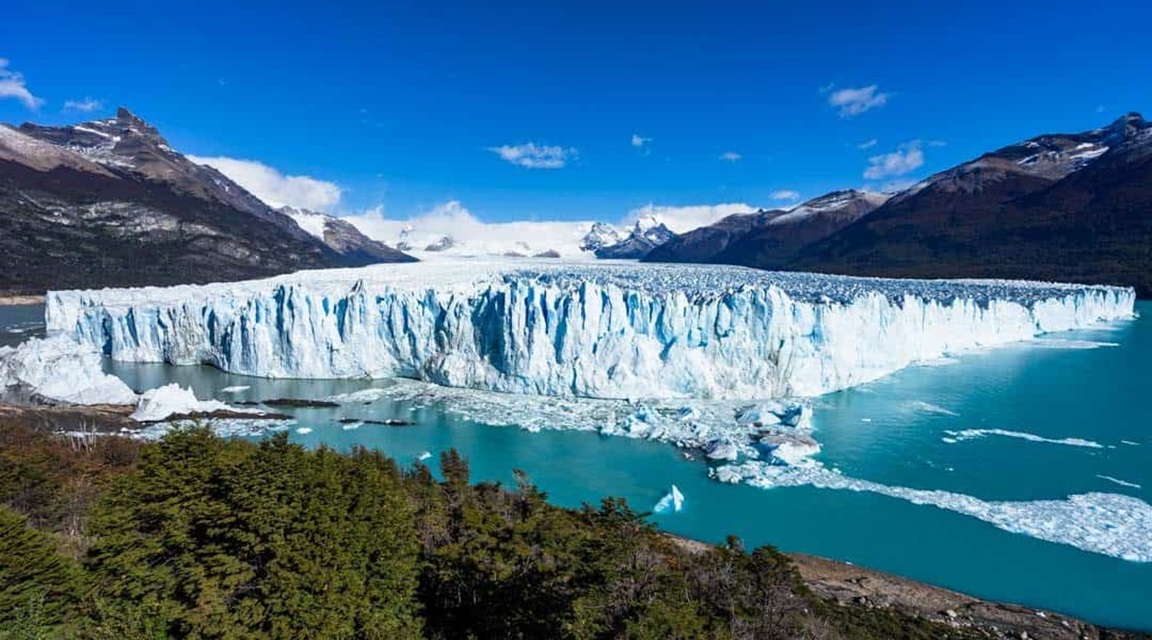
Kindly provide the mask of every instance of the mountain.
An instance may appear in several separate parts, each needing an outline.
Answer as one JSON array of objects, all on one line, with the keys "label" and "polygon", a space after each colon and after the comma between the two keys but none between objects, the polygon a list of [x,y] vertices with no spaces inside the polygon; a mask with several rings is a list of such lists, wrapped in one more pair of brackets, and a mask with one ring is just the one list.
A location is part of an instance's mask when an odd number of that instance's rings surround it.
[{"label": "mountain", "polygon": [[[615,243],[602,245],[594,250],[595,256],[602,259],[638,259],[642,258],[655,248],[660,246],[675,238],[676,234],[669,229],[662,222],[651,216],[645,216],[638,220],[634,225],[629,235]],[[604,238],[610,238],[611,234],[606,232],[605,227],[620,235],[611,226],[600,223],[600,235]],[[584,245],[590,244],[589,237],[598,230],[595,226],[592,231],[585,239]]]},{"label": "mountain", "polygon": [[[867,216],[836,233],[804,248],[786,268],[823,272],[904,277],[972,277],[1017,278],[1134,285],[1142,297],[1152,296],[1152,125],[1133,112],[1102,128],[1076,134],[1043,135],[990,153],[933,176],[893,198]],[[775,266],[752,258],[740,264],[755,266]]]},{"label": "mountain", "polygon": [[1152,296],[1152,125],[1133,112],[1104,127],[1080,133],[1043,135],[993,151],[932,176],[902,192],[886,195],[849,190],[830,193],[788,211],[776,210],[733,216],[682,235],[646,255],[645,261],[725,263],[771,269],[858,275],[931,278],[974,277],[1048,280],[1133,285],[1142,297]]},{"label": "mountain", "polygon": [[58,128],[27,123],[18,127],[0,125],[0,293],[35,293],[51,288],[154,285],[246,279],[306,269],[361,265],[382,260],[358,253],[342,254],[307,233],[288,216],[276,211],[211,167],[196,164],[171,148],[155,128],[122,107],[113,118]]},{"label": "mountain", "polygon": [[414,260],[402,252],[370,238],[362,233],[352,224],[340,218],[308,210],[285,206],[278,210],[290,218],[302,229],[322,242],[350,263],[370,264],[377,262],[404,262]]},{"label": "mountain", "polygon": [[597,222],[592,225],[591,230],[585,235],[580,244],[580,250],[594,252],[604,248],[618,244],[624,239],[620,231],[610,224],[601,222]]},{"label": "mountain", "polygon": [[874,210],[888,199],[888,195],[854,190],[844,190],[830,193],[808,201],[790,210],[771,210],[730,216],[708,226],[683,234],[649,253],[643,260],[655,262],[709,262],[762,265],[768,267],[777,267],[787,263],[802,248],[841,229]]}]

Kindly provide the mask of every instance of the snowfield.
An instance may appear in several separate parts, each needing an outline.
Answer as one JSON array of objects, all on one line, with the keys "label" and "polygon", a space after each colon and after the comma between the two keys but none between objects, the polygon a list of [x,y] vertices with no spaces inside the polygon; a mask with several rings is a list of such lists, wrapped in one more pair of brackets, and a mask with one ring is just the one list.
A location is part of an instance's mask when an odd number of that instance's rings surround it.
[{"label": "snowfield", "polygon": [[198,286],[53,292],[47,300],[47,326],[119,361],[207,364],[241,375],[296,378],[405,377],[447,386],[491,391],[598,398],[657,398],[754,399],[817,395],[871,381],[914,363],[965,350],[1017,341],[1134,315],[1134,292],[1127,288],[1000,281],[929,281],[870,279],[795,273],[772,273],[730,266],[487,260],[460,260],[306,272],[256,281]]}]

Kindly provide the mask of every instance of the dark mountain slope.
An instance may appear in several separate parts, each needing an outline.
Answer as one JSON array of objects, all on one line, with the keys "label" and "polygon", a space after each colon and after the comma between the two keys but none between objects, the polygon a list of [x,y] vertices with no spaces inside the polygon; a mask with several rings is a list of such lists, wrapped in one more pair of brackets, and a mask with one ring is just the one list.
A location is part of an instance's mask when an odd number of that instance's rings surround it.
[{"label": "dark mountain slope", "polygon": [[[1135,286],[1144,298],[1152,293],[1152,126],[1133,113],[1105,128],[1070,136],[1045,136],[1004,149],[926,180],[838,233],[810,245],[785,266],[791,269],[850,274],[907,277],[1001,277],[1119,284]],[[1054,149],[1054,140],[1066,143]],[[1024,155],[1030,148],[1039,154]]]},{"label": "dark mountain slope", "polygon": [[698,228],[671,239],[666,243],[653,249],[644,257],[642,261],[653,262],[710,263],[731,244],[755,228],[763,225],[773,218],[786,214],[782,209],[746,214],[736,214],[728,216],[710,225]]},{"label": "dark mountain slope", "polygon": [[790,210],[773,210],[727,217],[711,225],[691,231],[651,251],[644,259],[651,262],[680,262],[746,264],[769,268],[778,268],[787,263],[802,248],[839,230],[875,209],[887,199],[887,195],[851,190],[843,190],[829,193],[806,202]]},{"label": "dark mountain slope", "polygon": [[48,289],[171,284],[244,279],[305,269],[347,266],[412,259],[400,252],[369,254],[358,250],[346,254],[307,234],[291,217],[272,209],[214,169],[198,165],[171,149],[156,130],[123,108],[115,118],[66,127],[44,127],[27,123],[18,129],[0,125],[0,293],[37,293]]}]

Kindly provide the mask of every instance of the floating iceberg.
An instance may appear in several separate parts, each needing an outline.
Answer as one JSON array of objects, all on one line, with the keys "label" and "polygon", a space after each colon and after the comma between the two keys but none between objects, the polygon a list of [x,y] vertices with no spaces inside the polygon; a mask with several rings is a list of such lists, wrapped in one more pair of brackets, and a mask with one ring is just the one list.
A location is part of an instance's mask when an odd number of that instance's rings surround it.
[{"label": "floating iceberg", "polygon": [[254,409],[236,408],[215,400],[198,400],[191,388],[182,388],[176,382],[161,387],[149,390],[141,394],[135,411],[131,417],[138,422],[152,422],[161,421],[179,415],[204,414],[219,412],[259,415],[264,412]]},{"label": "floating iceberg", "polygon": [[670,509],[674,512],[680,512],[682,509],[684,497],[676,485],[672,485],[670,491],[654,506],[653,511],[657,513],[665,513]]},{"label": "floating iceberg", "polygon": [[212,285],[49,293],[46,325],[120,361],[213,365],[226,371],[256,376],[309,378],[408,377],[442,385],[493,391],[603,398],[767,398],[816,395],[867,382],[914,363],[936,359],[947,353],[1029,339],[1042,333],[1072,329],[1133,315],[1134,291],[1125,288],[998,281],[928,281],[871,279],[796,273],[773,273],[728,266],[597,263],[524,264],[472,261],[373,266],[360,269],[305,272],[263,280]]}]

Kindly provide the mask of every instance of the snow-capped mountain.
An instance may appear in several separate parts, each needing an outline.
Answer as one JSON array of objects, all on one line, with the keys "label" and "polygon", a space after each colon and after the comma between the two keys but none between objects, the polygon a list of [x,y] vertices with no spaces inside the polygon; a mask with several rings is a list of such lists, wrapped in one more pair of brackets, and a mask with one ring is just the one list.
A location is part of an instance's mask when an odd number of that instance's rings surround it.
[{"label": "snow-capped mountain", "polygon": [[[660,220],[656,216],[646,215],[639,218],[634,224],[629,234],[616,242],[611,244],[602,244],[594,250],[595,257],[605,259],[638,259],[642,258],[655,248],[665,244],[677,236]],[[613,228],[609,227],[611,233],[601,230],[596,237],[589,239],[586,235],[585,244],[593,244],[600,239],[612,237],[613,232],[618,239],[622,235]]]},{"label": "snow-capped mountain", "polygon": [[375,262],[400,262],[413,260],[400,251],[389,247],[382,243],[369,238],[359,231],[354,225],[340,218],[327,214],[286,206],[278,210],[290,218],[304,231],[322,241],[330,248],[345,258],[368,263]]},{"label": "snow-capped mountain", "polygon": [[[893,198],[894,204],[914,196],[925,189],[932,188],[942,192],[970,194],[989,189],[999,189],[1012,194],[1033,189],[1035,185],[1058,181],[1090,165],[1114,148],[1118,149],[1141,145],[1141,138],[1147,144],[1148,126],[1139,114],[1130,113],[1107,126],[1085,132],[1068,134],[1046,134],[1004,147],[942,172],[935,174]],[[994,185],[1007,182],[1002,188]]]},{"label": "snow-capped mountain", "polygon": [[623,237],[620,231],[610,224],[601,222],[597,222],[592,225],[591,229],[583,238],[580,245],[581,250],[586,251],[595,252],[603,248],[615,245],[622,241]]},{"label": "snow-capped mountain", "polygon": [[[936,174],[896,196],[870,214],[833,235],[804,248],[788,268],[852,274],[928,277],[1005,277],[1124,284],[1137,287],[1141,295],[1152,295],[1152,215],[1152,124],[1133,112],[1102,128],[1075,134],[1048,134],[1014,144]],[[754,259],[741,264],[760,266]]]},{"label": "snow-capped mountain", "polygon": [[1143,296],[1152,295],[1152,215],[1152,125],[1132,112],[1106,126],[1079,133],[1041,135],[986,154],[936,174],[899,193],[880,194],[851,190],[834,192],[791,209],[732,216],[679,237],[648,254],[648,261],[725,263],[765,268],[898,277],[999,277],[1134,285]]},{"label": "snow-capped mountain", "polygon": [[0,238],[0,292],[38,292],[49,288],[198,282],[240,279],[312,268],[361,265],[381,261],[361,254],[343,255],[306,232],[289,217],[273,209],[216,170],[196,164],[172,148],[154,127],[122,107],[115,117],[68,126],[50,127],[27,123],[19,127],[0,125]]},{"label": "snow-capped mountain", "polygon": [[837,231],[874,210],[888,200],[891,195],[857,190],[842,190],[829,193],[786,210],[779,209],[728,217],[712,225],[689,232],[652,251],[643,259],[656,262],[710,262],[744,264],[754,259],[767,268],[781,266],[805,246]]}]

